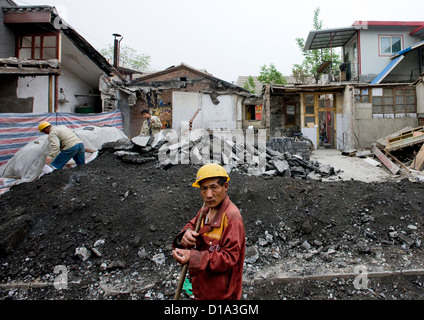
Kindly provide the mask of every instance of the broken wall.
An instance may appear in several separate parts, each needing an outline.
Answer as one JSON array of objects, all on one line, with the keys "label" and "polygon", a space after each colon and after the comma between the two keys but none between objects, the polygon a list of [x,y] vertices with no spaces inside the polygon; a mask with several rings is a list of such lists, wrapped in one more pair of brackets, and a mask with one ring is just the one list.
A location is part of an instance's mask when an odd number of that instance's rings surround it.
[{"label": "broken wall", "polygon": [[0,78],[0,113],[33,113],[33,98],[18,98],[17,93],[18,77],[11,75],[2,75]]},{"label": "broken wall", "polygon": [[412,117],[390,118],[373,118],[372,109],[372,103],[355,103],[355,110],[354,114],[355,118],[355,133],[358,140],[354,148],[365,148],[369,147],[378,140],[387,136],[406,127],[416,128],[418,125],[418,119]]},{"label": "broken wall", "polygon": [[287,130],[294,125],[286,125],[286,121],[285,110],[287,104],[292,104],[296,105],[296,122],[295,126],[301,126],[301,110],[300,95],[296,95],[271,95],[270,100],[270,133],[271,137],[281,137],[281,135],[288,135]]},{"label": "broken wall", "polygon": [[218,95],[219,103],[214,102],[209,94],[182,92],[173,92],[173,120],[172,127],[180,136],[181,132],[181,124],[193,120],[192,129],[205,129],[209,130],[218,129],[224,129],[233,130],[242,128],[242,98],[237,95]]}]

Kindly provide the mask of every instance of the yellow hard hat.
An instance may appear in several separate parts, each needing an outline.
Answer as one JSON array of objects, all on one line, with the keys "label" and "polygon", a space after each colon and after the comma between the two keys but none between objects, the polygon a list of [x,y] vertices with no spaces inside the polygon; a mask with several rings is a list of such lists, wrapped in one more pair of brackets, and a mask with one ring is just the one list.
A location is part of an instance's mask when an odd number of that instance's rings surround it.
[{"label": "yellow hard hat", "polygon": [[231,180],[228,174],[224,168],[220,165],[213,163],[212,164],[208,164],[204,166],[199,170],[197,174],[196,181],[192,186],[198,188],[200,188],[200,182],[205,179],[212,178],[217,178],[222,177],[227,178],[227,182]]},{"label": "yellow hard hat", "polygon": [[41,133],[44,129],[52,125],[48,122],[43,122],[39,124],[38,129],[39,127],[39,132]]}]

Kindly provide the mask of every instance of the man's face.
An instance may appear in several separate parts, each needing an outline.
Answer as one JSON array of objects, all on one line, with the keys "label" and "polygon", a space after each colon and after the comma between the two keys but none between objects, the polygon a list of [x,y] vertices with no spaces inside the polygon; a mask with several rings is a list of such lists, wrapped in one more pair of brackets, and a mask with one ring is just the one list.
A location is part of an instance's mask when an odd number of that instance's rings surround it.
[{"label": "man's face", "polygon": [[149,119],[150,118],[150,114],[146,113],[143,113],[143,118],[145,119]]},{"label": "man's face", "polygon": [[203,181],[201,181],[201,195],[205,203],[207,208],[215,208],[220,205],[225,198],[228,188],[228,181],[223,186],[219,185],[217,178],[212,178],[210,179],[206,179]]},{"label": "man's face", "polygon": [[48,135],[50,131],[51,127],[51,126],[44,128],[41,132]]}]

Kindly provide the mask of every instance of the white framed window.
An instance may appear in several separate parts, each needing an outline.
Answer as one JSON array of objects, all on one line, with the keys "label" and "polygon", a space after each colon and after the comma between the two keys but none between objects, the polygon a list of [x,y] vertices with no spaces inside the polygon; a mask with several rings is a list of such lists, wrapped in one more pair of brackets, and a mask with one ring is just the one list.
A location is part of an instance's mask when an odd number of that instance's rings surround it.
[{"label": "white framed window", "polygon": [[391,36],[385,35],[383,36],[379,36],[379,55],[382,56],[390,56],[402,50],[403,50],[403,37],[400,35],[395,35]]}]

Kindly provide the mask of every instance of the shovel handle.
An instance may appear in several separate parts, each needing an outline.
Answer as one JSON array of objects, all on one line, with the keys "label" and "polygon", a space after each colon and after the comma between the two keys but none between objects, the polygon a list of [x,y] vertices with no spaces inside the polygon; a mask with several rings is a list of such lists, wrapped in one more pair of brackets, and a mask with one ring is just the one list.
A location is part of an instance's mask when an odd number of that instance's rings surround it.
[{"label": "shovel handle", "polygon": [[[175,292],[174,300],[179,300],[181,294],[182,288],[184,284],[185,279],[188,269],[188,264],[185,264],[183,267],[180,278],[176,293]],[[195,232],[198,233],[200,229],[201,224],[203,219],[204,212],[203,212],[206,205],[205,203],[204,203],[199,216],[197,223]]]}]

